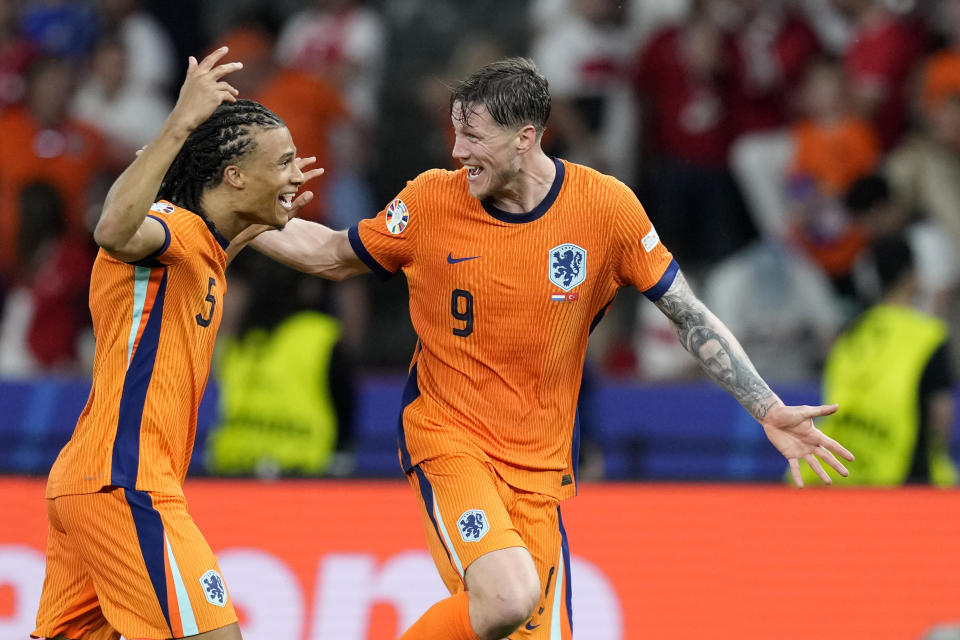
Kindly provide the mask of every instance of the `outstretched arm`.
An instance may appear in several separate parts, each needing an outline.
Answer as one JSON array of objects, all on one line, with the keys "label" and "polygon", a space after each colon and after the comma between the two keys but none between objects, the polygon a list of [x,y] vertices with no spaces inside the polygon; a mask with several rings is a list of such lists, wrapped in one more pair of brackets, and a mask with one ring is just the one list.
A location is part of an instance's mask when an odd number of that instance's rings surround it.
[{"label": "outstretched arm", "polygon": [[166,173],[191,131],[208,118],[222,101],[236,101],[237,90],[221,79],[227,74],[240,68],[242,63],[217,64],[227,52],[227,47],[221,47],[199,62],[193,57],[189,57],[187,73],[177,102],[159,134],[135,159],[112,185],[106,197],[101,215],[94,233],[95,241],[109,253],[118,259],[130,262],[146,257],[161,248],[167,237],[161,224],[146,217]]},{"label": "outstretched arm", "polygon": [[739,343],[726,326],[694,295],[682,273],[678,273],[672,285],[655,304],[673,323],[681,343],[713,380],[729,392],[763,427],[768,438],[788,461],[794,479],[798,486],[803,486],[798,461],[803,458],[826,484],[832,482],[820,463],[820,458],[845,477],[849,472],[834,454],[839,455],[847,460],[854,460],[853,455],[837,442],[824,434],[814,426],[812,418],[832,414],[837,409],[836,405],[816,406],[786,406],[761,378]]},{"label": "outstretched arm", "polygon": [[321,224],[295,218],[288,221],[282,231],[261,226],[246,232],[252,237],[249,241],[250,246],[273,259],[295,269],[312,275],[338,281],[369,271],[367,267],[355,253],[348,239],[347,231],[335,231]]}]

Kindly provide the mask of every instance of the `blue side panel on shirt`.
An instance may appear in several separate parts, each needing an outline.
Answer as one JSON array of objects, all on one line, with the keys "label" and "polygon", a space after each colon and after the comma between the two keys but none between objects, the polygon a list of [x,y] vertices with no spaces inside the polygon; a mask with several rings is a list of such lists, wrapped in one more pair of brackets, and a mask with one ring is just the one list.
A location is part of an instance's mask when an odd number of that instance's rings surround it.
[{"label": "blue side panel on shirt", "polygon": [[591,322],[589,331],[590,335],[599,324],[605,316],[606,313],[616,299],[616,295],[614,295],[609,302],[604,305],[602,309],[598,312]]},{"label": "blue side panel on shirt", "polygon": [[402,396],[402,401],[399,419],[398,420],[398,444],[400,452],[402,465],[404,472],[409,472],[412,468],[411,457],[407,448],[405,440],[405,433],[403,421],[403,414],[407,406],[419,397],[420,392],[417,380],[417,369],[418,365],[416,362],[411,369]]},{"label": "blue side panel on shirt", "polygon": [[146,396],[153,373],[160,335],[167,278],[167,272],[165,268],[145,329],[142,334],[137,348],[127,369],[121,398],[116,436],[113,447],[111,478],[111,485],[135,489],[138,475],[140,431]]},{"label": "blue side panel on shirt", "polygon": [[[569,544],[562,518],[560,507],[557,507],[559,527],[562,544],[562,552],[564,565],[565,591],[568,619],[571,631],[573,631],[572,600],[572,585]],[[556,594],[557,598],[561,594]]]}]

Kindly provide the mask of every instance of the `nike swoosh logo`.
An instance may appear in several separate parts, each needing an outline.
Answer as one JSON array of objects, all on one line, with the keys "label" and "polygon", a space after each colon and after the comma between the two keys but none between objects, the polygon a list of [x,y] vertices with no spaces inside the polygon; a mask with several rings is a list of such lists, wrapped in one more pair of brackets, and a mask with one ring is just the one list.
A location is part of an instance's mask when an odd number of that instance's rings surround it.
[{"label": "nike swoosh logo", "polygon": [[447,255],[447,260],[449,264],[454,264],[462,262],[480,258],[482,256],[473,256],[458,258],[454,258],[452,252]]},{"label": "nike swoosh logo", "polygon": [[540,624],[534,625],[533,626],[531,622],[527,622],[525,626],[526,631],[527,630],[533,630],[541,626]]}]

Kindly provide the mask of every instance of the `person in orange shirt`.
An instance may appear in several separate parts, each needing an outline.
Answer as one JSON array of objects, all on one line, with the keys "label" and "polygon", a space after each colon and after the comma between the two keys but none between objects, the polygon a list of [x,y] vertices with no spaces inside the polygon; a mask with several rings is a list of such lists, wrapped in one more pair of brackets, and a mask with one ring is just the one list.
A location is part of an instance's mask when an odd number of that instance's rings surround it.
[{"label": "person in orange shirt", "polygon": [[44,58],[35,62],[29,71],[27,97],[25,104],[12,106],[0,114],[0,135],[5,143],[0,146],[0,239],[0,276],[14,276],[21,258],[17,250],[20,217],[19,198],[23,187],[42,180],[53,186],[64,203],[67,235],[89,237],[84,220],[97,179],[105,175],[107,158],[105,140],[96,129],[69,116],[68,107],[72,91],[72,70],[66,59]]},{"label": "person in orange shirt", "polygon": [[790,129],[793,145],[793,156],[786,185],[791,211],[791,238],[833,281],[840,291],[846,291],[853,265],[867,245],[866,234],[859,224],[848,216],[841,205],[842,196],[857,179],[872,172],[880,158],[880,143],[873,125],[867,120],[853,112],[845,72],[838,62],[820,58],[808,67],[803,89],[804,114]]},{"label": "person in orange shirt", "polygon": [[839,63],[820,58],[808,67],[803,89],[804,115],[792,125],[791,132],[794,139],[794,151],[790,173],[811,176],[821,191],[833,195],[843,194],[856,179],[872,171],[880,157],[880,145],[875,131],[870,122],[852,112],[844,72]]},{"label": "person in orange shirt", "polygon": [[46,574],[33,637],[92,639],[193,637],[226,640],[241,638],[237,618],[214,555],[188,513],[182,489],[194,442],[198,407],[208,377],[210,358],[221,318],[226,266],[243,244],[230,242],[249,225],[257,223],[279,228],[313,197],[309,191],[294,198],[301,184],[322,170],[303,171],[288,130],[277,116],[257,102],[236,99],[237,90],[222,79],[241,64],[219,62],[228,51],[222,47],[199,63],[191,57],[179,100],[156,138],[115,181],[108,194],[94,236],[101,248],[93,267],[89,300],[97,342],[91,393],[72,436],[51,468],[46,490],[49,523]]},{"label": "person in orange shirt", "polygon": [[[852,454],[816,429],[811,418],[835,412],[836,406],[786,406],[762,380],[729,330],[697,299],[632,191],[618,180],[583,166],[545,155],[540,144],[551,106],[547,82],[530,60],[512,57],[480,68],[453,90],[450,105],[455,138],[452,154],[463,166],[458,171],[431,170],[417,176],[376,216],[341,232],[304,220],[291,220],[282,232],[253,226],[242,234],[256,249],[296,269],[338,280],[370,270],[385,277],[402,270],[408,280],[411,319],[419,338],[404,391],[398,428],[399,458],[418,499],[431,553],[452,596],[434,605],[401,636],[401,640],[571,639],[569,552],[559,502],[576,494],[578,434],[576,408],[588,337],[622,286],[636,286],[673,321],[682,343],[711,377],[741,402],[784,456],[799,484],[799,459],[805,459],[821,478],[828,478],[818,457],[845,476],[846,472],[836,455],[853,460]],[[723,359],[698,346],[711,338],[724,346]]]}]

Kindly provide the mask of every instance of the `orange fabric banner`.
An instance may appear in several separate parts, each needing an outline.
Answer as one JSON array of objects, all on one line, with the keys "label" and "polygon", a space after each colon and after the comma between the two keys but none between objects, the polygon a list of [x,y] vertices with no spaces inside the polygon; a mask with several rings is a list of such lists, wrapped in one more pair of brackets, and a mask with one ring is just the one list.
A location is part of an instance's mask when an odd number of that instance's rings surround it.
[{"label": "orange fabric banner", "polygon": [[[819,489],[801,491],[777,486],[658,485],[585,485],[579,497],[562,505],[572,556],[574,634],[583,640],[698,639],[921,639],[939,624],[960,629],[960,491]],[[311,640],[392,640],[444,592],[427,552],[414,498],[404,482],[284,481],[270,483],[190,479],[185,487],[191,513],[216,552],[247,640],[283,638]],[[0,640],[25,638],[31,628],[43,578],[43,552],[46,527],[42,480],[0,479]]]}]

